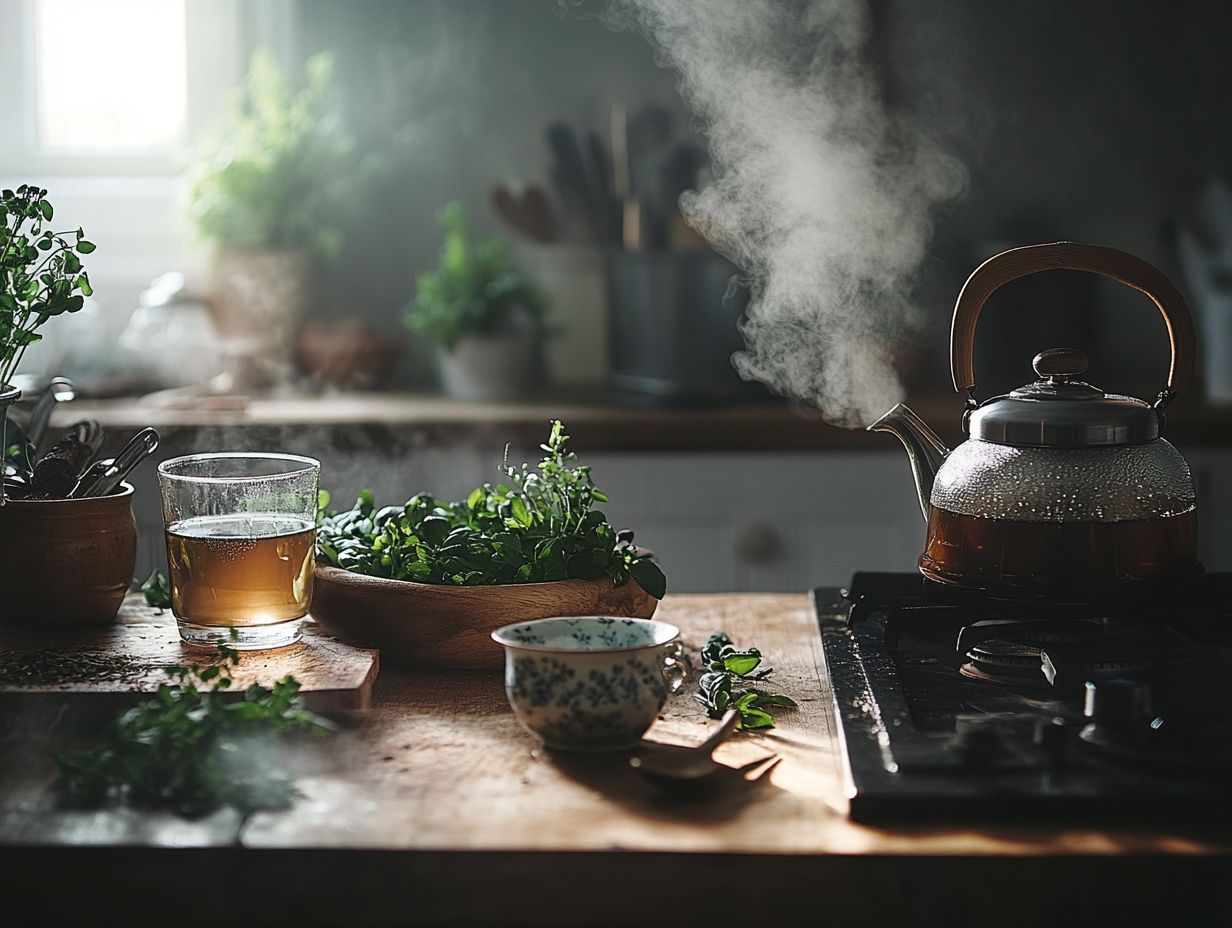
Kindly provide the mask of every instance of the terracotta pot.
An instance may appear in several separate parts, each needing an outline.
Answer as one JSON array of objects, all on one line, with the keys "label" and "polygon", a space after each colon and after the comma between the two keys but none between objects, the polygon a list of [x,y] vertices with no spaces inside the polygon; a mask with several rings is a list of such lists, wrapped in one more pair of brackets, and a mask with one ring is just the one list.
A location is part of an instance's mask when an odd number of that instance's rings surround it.
[{"label": "terracotta pot", "polygon": [[351,318],[335,324],[316,321],[305,324],[299,336],[298,351],[301,367],[319,383],[346,389],[374,389],[382,386],[401,355],[402,347],[398,341],[373,333],[364,322],[356,318]]},{"label": "terracotta pot", "polygon": [[379,648],[383,664],[454,669],[499,669],[505,664],[502,648],[490,639],[491,632],[510,623],[557,616],[596,615],[651,618],[659,602],[632,580],[617,588],[608,579],[594,581],[572,580],[555,582],[463,587],[424,584],[361,575],[317,562],[311,615],[329,632],[351,645]]},{"label": "terracotta pot", "polygon": [[0,565],[4,578],[0,588],[0,621],[58,628],[102,625],[113,621],[131,584],[135,567],[137,534],[131,507],[133,487],[125,482],[120,491],[107,497],[71,500],[7,500],[0,510]]}]

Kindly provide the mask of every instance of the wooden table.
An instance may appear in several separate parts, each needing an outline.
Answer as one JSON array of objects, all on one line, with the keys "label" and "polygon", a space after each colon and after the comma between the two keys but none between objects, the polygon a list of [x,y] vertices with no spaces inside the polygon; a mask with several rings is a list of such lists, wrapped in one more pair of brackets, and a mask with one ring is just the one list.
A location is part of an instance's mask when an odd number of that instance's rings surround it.
[{"label": "wooden table", "polygon": [[[669,596],[658,616],[679,625],[692,646],[716,628],[760,647],[776,668],[775,683],[801,703],[772,732],[723,745],[717,757],[732,767],[774,750],[784,759],[766,780],[750,784],[732,775],[699,797],[669,798],[634,774],[621,756],[552,756],[540,751],[511,718],[498,674],[380,671],[371,709],[333,739],[294,760],[305,795],[291,811],[242,817],[227,811],[197,822],[133,811],[68,812],[54,808],[50,752],[64,741],[6,718],[0,753],[0,884],[7,924],[110,924],[167,918],[177,924],[220,923],[239,913],[251,924],[495,924],[504,925],[669,924],[835,924],[854,917],[856,924],[1051,924],[1162,912],[1176,925],[1211,910],[1232,877],[1232,842],[1224,822],[1187,832],[1006,827],[865,827],[847,822],[837,769],[832,714],[815,624],[806,597],[797,595]],[[700,739],[708,722],[682,692],[650,736],[684,743]]]}]

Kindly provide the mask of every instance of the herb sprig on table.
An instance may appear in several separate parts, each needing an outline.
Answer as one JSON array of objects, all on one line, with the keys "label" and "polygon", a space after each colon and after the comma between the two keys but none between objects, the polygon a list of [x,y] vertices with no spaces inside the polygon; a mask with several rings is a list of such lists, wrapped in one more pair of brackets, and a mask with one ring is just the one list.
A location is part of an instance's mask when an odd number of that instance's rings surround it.
[{"label": "herb sprig on table", "polygon": [[289,674],[269,689],[254,683],[239,698],[228,693],[239,653],[221,646],[221,664],[168,668],[171,682],[161,685],[154,697],[125,712],[109,726],[100,744],[93,749],[57,757],[62,792],[70,804],[93,807],[112,800],[143,806],[170,809],[184,816],[197,817],[229,805],[244,812],[287,807],[298,794],[294,782],[275,766],[275,752],[268,749],[289,735],[326,733],[334,729],[334,724],[305,710],[298,695],[299,683]]},{"label": "herb sprig on table", "polygon": [[757,648],[738,649],[724,632],[716,632],[710,636],[701,652],[701,658],[706,671],[699,679],[698,692],[694,698],[704,706],[712,718],[720,718],[728,709],[735,708],[740,712],[740,727],[745,730],[769,729],[776,724],[768,709],[772,707],[796,708],[796,702],[786,695],[770,693],[753,685],[768,680],[774,668],[762,667],[762,654]]},{"label": "herb sprig on table", "polygon": [[160,571],[155,569],[141,586],[140,591],[143,595],[147,605],[161,610],[170,608],[172,604],[172,599],[169,579]]},{"label": "herb sprig on table", "polygon": [[620,537],[596,505],[608,499],[594,484],[589,467],[577,463],[560,420],[553,421],[547,443],[540,446],[546,455],[535,468],[509,465],[507,457],[501,469],[508,482],[476,488],[464,502],[445,502],[423,492],[401,505],[377,509],[372,491],[363,490],[354,508],[343,513],[324,511],[317,530],[317,550],[330,564],[361,574],[423,583],[467,586],[524,583],[571,579],[594,580],[606,577],[619,587],[632,578],[649,594],[662,599],[667,581],[656,562],[634,549],[630,537]]}]

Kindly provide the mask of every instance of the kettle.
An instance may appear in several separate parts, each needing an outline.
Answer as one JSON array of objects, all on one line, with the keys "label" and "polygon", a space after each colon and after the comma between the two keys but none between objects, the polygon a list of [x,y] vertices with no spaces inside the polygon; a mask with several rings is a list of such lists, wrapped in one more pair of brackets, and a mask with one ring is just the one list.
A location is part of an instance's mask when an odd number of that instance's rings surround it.
[{"label": "kettle", "polygon": [[[1196,497],[1190,469],[1181,454],[1163,437],[1166,407],[1191,379],[1195,340],[1192,319],[1183,298],[1163,273],[1137,257],[1107,246],[1062,242],[1013,248],[989,259],[973,272],[957,298],[951,332],[951,371],[955,390],[969,394],[961,425],[968,438],[951,451],[911,409],[899,404],[867,428],[895,434],[907,449],[927,527],[926,544],[918,566],[925,578],[943,586],[1014,599],[1085,602],[1113,595],[1153,589],[1202,573],[1196,557]],[[984,304],[997,289],[1018,278],[1051,269],[1073,269],[1105,276],[1147,294],[1162,314],[1172,347],[1167,385],[1153,402],[1106,392],[1080,379],[1089,362],[1079,349],[1050,349],[1033,358],[1036,381],[982,402],[975,397],[973,355],[975,327]]]}]

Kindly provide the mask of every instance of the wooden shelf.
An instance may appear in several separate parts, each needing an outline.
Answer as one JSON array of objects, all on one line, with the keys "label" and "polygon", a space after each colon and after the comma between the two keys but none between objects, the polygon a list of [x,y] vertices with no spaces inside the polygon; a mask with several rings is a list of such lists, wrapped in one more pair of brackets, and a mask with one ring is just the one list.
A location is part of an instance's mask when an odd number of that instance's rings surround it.
[{"label": "wooden shelf", "polygon": [[[96,418],[106,427],[129,430],[151,425],[168,436],[179,430],[240,429],[275,438],[284,431],[320,427],[338,435],[359,431],[400,444],[538,445],[551,418],[562,418],[579,447],[596,450],[674,451],[876,449],[894,447],[891,437],[828,425],[815,414],[790,408],[785,401],[690,408],[640,408],[585,394],[562,394],[509,403],[467,403],[427,394],[381,393],[351,393],[314,397],[253,397],[241,408],[214,408],[209,400],[187,401],[171,407],[136,398],[76,402],[56,412],[54,424],[62,425],[86,417]],[[1215,407],[1181,399],[1170,410],[1167,438],[1181,447],[1224,447],[1232,445],[1232,407]],[[955,394],[912,397],[909,402],[947,442],[961,441],[962,398]]]}]

